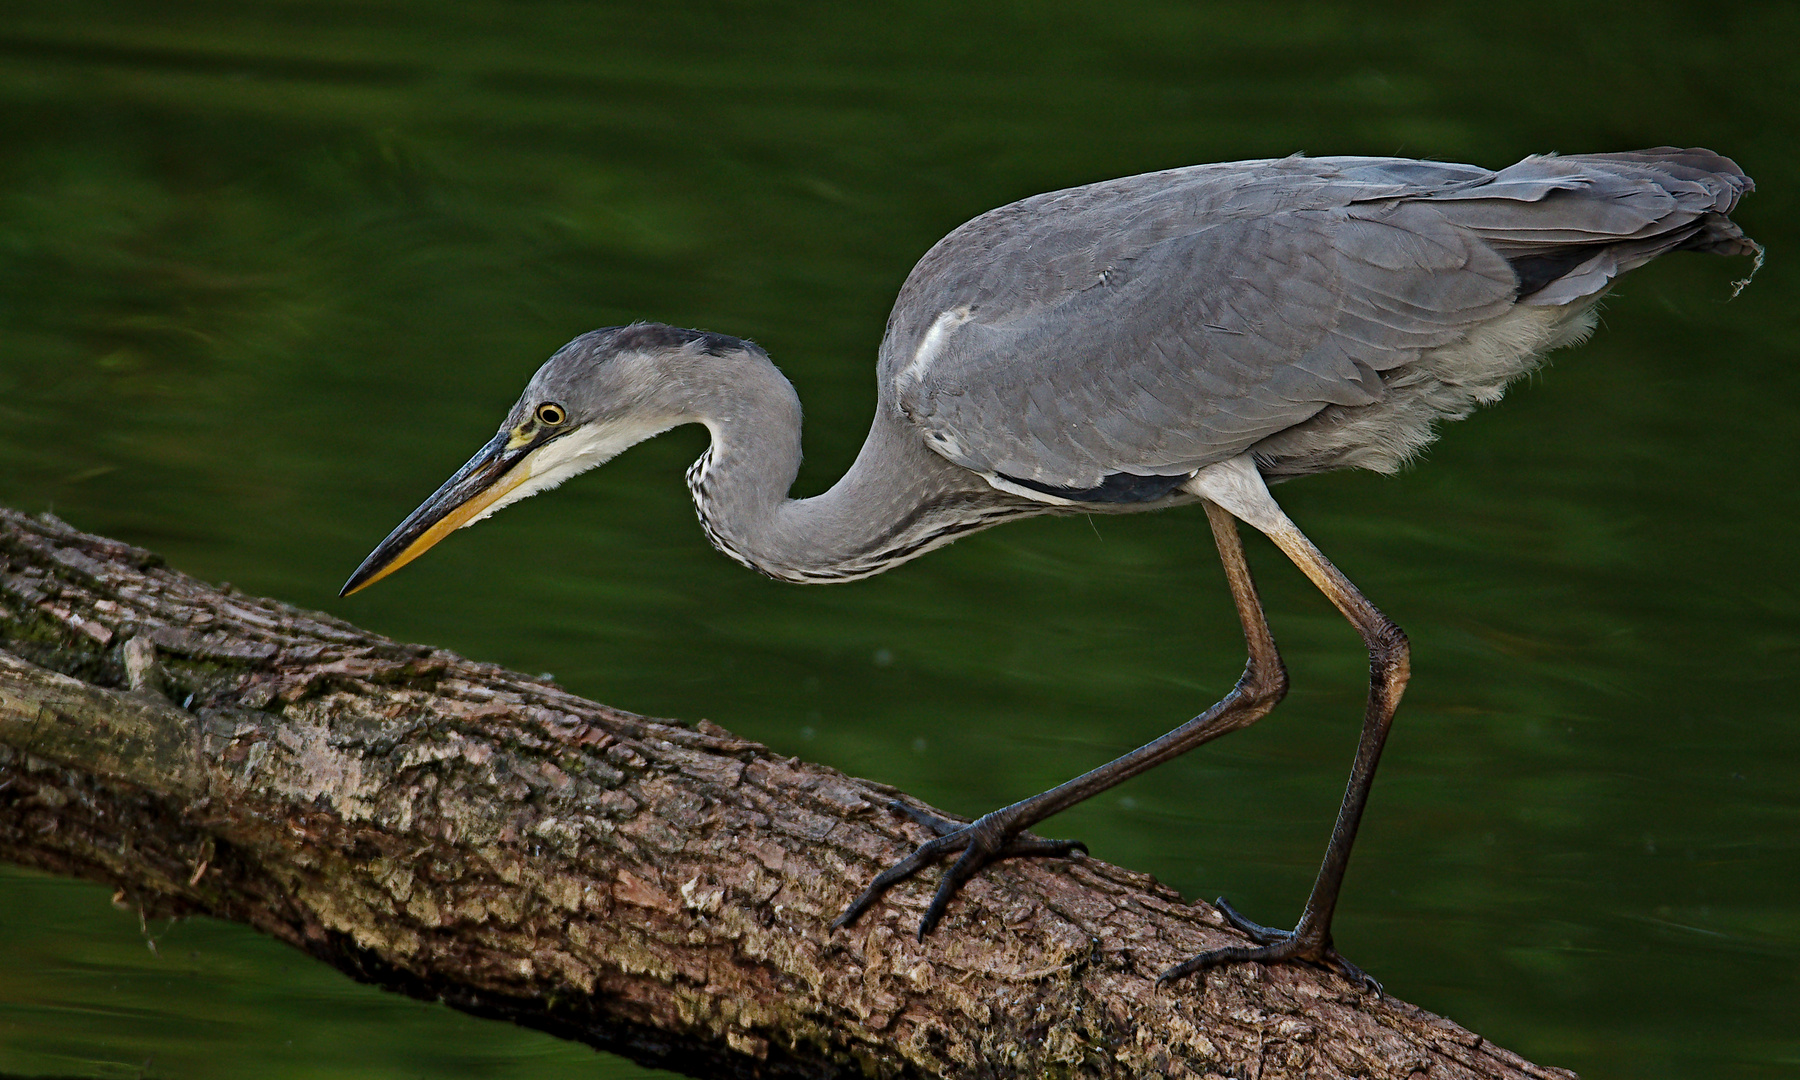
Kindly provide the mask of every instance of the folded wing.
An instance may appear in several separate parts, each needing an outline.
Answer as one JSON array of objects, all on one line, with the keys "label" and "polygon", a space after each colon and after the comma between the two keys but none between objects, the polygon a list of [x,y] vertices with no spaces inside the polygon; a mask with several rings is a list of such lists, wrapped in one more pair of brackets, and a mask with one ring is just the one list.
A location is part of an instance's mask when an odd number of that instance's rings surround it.
[{"label": "folded wing", "polygon": [[1756,249],[1725,215],[1751,184],[1732,162],[1706,151],[1663,149],[1625,154],[1530,158],[1498,173],[1470,166],[1376,158],[1301,158],[1195,167],[1043,195],[981,216],[948,236],[915,268],[897,303],[882,356],[883,396],[909,418],[933,448],[960,465],[1041,490],[1107,500],[1155,497],[1200,467],[1229,457],[1330,407],[1372,405],[1390,391],[1384,377],[1520,306],[1584,306],[1601,296],[1616,276],[1676,247],[1736,254]]}]

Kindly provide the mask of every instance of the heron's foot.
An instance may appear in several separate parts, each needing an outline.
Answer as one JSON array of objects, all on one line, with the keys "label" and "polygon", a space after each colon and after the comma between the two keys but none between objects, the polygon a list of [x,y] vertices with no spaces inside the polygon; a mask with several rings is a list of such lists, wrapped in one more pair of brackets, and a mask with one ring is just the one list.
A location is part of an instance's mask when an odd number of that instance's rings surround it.
[{"label": "heron's foot", "polygon": [[1334,972],[1353,984],[1381,996],[1383,992],[1379,982],[1340,955],[1333,946],[1328,932],[1305,933],[1306,919],[1302,921],[1302,930],[1290,931],[1267,927],[1249,920],[1221,898],[1214,904],[1229,923],[1258,944],[1251,946],[1227,947],[1204,952],[1163,972],[1156,981],[1161,984],[1217,966],[1243,962],[1267,963],[1296,960]]},{"label": "heron's foot", "polygon": [[963,853],[945,874],[919,926],[918,935],[921,940],[940,922],[952,898],[980,869],[998,860],[1023,856],[1064,856],[1088,850],[1083,842],[1070,840],[1047,840],[1024,833],[1022,825],[1009,823],[1006,809],[988,814],[972,823],[948,819],[911,807],[897,800],[888,806],[938,834],[876,877],[865,890],[832,924],[833,930],[853,923],[890,888],[951,852]]}]

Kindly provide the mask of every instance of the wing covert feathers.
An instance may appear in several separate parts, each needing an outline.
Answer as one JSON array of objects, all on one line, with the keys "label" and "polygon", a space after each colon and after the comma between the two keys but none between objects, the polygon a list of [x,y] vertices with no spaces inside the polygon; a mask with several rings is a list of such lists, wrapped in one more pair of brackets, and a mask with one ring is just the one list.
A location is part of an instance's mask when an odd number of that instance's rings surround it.
[{"label": "wing covert feathers", "polygon": [[[1036,196],[977,217],[939,242],[913,270],[896,304],[880,359],[884,405],[898,409],[939,453],[968,469],[1062,490],[1100,489],[1113,475],[1183,476],[1295,428],[1357,413],[1399,412],[1393,399],[1425,378],[1456,381],[1446,363],[1483,328],[1526,306],[1574,321],[1623,273],[1676,248],[1742,255],[1759,250],[1727,216],[1752,183],[1733,162],[1709,151],[1666,147],[1631,153],[1532,157],[1497,172],[1464,165],[1379,158],[1290,158],[1178,169]],[[1465,406],[1437,405],[1426,424],[1499,394],[1486,388]],[[966,307],[951,327],[923,340],[940,314]]]}]

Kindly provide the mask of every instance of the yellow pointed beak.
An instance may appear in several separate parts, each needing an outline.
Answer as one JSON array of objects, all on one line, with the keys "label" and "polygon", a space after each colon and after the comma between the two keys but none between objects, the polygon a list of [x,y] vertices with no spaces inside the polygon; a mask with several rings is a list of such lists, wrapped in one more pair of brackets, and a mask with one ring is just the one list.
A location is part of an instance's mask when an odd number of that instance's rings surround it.
[{"label": "yellow pointed beak", "polygon": [[531,452],[531,446],[511,446],[517,439],[504,430],[486,445],[407,518],[365,559],[340,590],[340,596],[349,596],[395,572],[424,553],[451,532],[471,522],[500,499],[529,478],[530,469],[518,467]]}]

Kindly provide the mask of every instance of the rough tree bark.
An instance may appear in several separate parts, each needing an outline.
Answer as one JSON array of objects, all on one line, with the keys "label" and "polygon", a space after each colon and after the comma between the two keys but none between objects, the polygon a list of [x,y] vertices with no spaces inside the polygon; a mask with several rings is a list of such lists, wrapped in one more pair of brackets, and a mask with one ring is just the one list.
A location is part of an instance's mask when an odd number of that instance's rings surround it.
[{"label": "rough tree bark", "polygon": [[962,893],[944,927],[922,944],[912,936],[928,890],[902,886],[848,932],[827,925],[869,877],[925,837],[883,807],[899,792],[775,754],[716,727],[645,719],[577,698],[551,684],[430,648],[389,641],[327,616],[213,587],[166,568],[149,552],[0,508],[0,859],[115,884],[154,914],[202,913],[246,923],[364,980],[483,1015],[506,1018],[657,1065],[710,1077],[952,1076],[1517,1078],[1573,1075],[1532,1065],[1447,1021],[1304,966],[1237,966],[1166,988],[1153,979],[1167,964],[1235,937],[1212,909],[1099,860],[1019,862],[986,872]]}]

